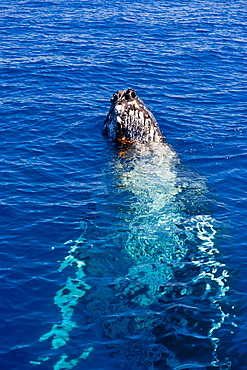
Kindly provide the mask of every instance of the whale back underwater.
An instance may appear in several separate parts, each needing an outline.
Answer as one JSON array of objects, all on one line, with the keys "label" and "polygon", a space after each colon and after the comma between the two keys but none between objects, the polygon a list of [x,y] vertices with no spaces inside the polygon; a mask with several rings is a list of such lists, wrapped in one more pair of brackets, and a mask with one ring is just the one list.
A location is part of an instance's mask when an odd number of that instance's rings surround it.
[{"label": "whale back underwater", "polygon": [[[121,205],[118,210],[115,231],[110,237],[115,247],[112,251],[112,259],[104,259],[104,253],[98,255],[87,243],[87,229],[72,247],[60,267],[60,272],[69,266],[75,266],[75,278],[68,278],[66,284],[56,293],[55,302],[61,310],[61,321],[40,338],[41,342],[51,337],[54,351],[70,342],[71,332],[77,325],[73,318],[75,308],[80,304],[84,307],[90,341],[76,358],[71,359],[65,352],[53,368],[57,370],[74,368],[80,361],[86,361],[90,369],[90,359],[97,350],[97,330],[101,331],[105,346],[114,360],[112,368],[139,369],[231,369],[231,363],[222,350],[218,334],[228,314],[224,302],[228,289],[228,273],[225,266],[218,257],[220,254],[215,244],[217,224],[208,211],[207,200],[208,192],[204,180],[199,176],[184,168],[175,152],[165,141],[157,122],[149,109],[132,89],[115,92],[111,101],[111,107],[104,123],[104,133],[116,147],[116,153],[112,166],[114,170],[117,192]],[[109,368],[98,363],[97,369]],[[104,283],[96,284],[99,278],[104,278]]]}]

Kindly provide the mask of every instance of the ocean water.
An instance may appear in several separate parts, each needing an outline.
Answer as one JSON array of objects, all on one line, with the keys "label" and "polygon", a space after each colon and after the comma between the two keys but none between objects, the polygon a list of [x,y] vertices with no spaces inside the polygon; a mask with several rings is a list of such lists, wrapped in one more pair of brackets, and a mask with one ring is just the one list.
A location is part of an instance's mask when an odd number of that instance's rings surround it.
[{"label": "ocean water", "polygon": [[[246,229],[247,213],[246,182],[247,154],[246,115],[247,111],[246,84],[247,59],[246,2],[242,0],[141,1],[73,0],[9,0],[0,4],[1,177],[0,182],[1,213],[1,319],[0,370],[123,369],[133,370],[156,369],[218,369],[247,370],[247,280]],[[109,100],[114,92],[129,87],[134,88],[143,101],[151,108],[168,143],[177,154],[177,163],[161,156],[131,158],[119,155],[113,144],[102,135],[103,123],[110,106]]]}]

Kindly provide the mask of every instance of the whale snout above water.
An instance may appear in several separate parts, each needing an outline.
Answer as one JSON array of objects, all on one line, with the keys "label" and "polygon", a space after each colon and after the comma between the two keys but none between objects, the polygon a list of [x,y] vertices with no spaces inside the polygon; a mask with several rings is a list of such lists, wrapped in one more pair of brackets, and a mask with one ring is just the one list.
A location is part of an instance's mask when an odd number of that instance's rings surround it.
[{"label": "whale snout above water", "polygon": [[118,143],[125,144],[140,143],[144,144],[155,143],[163,143],[164,141],[157,122],[150,110],[136,94],[135,90],[128,88],[127,90],[117,91],[111,100],[111,107],[104,123],[104,132],[109,138]]}]

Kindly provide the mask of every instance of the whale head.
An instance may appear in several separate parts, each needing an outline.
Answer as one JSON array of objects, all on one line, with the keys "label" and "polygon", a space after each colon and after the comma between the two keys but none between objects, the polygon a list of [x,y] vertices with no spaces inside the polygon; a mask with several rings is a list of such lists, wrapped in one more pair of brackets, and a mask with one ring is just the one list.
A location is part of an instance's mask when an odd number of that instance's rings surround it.
[{"label": "whale head", "polygon": [[127,90],[117,91],[111,100],[111,107],[104,123],[104,133],[112,140],[117,143],[123,144],[142,143],[140,144],[163,143],[163,138],[157,122],[150,110],[137,95],[133,89],[128,88]]}]

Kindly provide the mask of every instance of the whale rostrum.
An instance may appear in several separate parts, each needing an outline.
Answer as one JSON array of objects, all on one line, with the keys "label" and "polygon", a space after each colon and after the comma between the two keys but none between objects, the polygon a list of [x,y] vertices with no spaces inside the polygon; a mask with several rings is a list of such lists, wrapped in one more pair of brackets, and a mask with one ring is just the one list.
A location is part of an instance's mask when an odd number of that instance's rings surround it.
[{"label": "whale rostrum", "polygon": [[150,110],[136,94],[135,90],[129,88],[126,90],[120,90],[116,92],[111,100],[111,107],[104,123],[104,132],[109,138],[115,142],[123,144],[142,143],[140,144],[159,143],[163,143],[164,139],[162,135],[157,122]]}]

